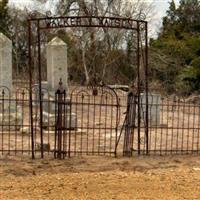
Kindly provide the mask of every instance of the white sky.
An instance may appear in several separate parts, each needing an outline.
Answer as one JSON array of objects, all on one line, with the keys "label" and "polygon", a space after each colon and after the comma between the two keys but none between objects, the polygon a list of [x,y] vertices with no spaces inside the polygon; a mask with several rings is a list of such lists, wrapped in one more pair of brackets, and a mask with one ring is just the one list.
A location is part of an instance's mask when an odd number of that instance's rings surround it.
[{"label": "white sky", "polygon": [[[148,3],[153,3],[154,9],[155,14],[149,25],[150,33],[149,32],[150,37],[156,37],[159,27],[161,27],[162,21],[162,17],[165,16],[166,12],[167,8],[168,10],[170,0],[143,0]],[[34,1],[36,0],[9,0],[9,4],[13,4],[16,6],[23,8],[24,6],[31,7],[34,5]],[[53,9],[53,6],[50,5],[54,4],[52,3],[58,0],[50,0],[45,4],[47,5],[43,6],[37,5],[36,8],[38,10],[51,9],[49,10]],[[179,0],[175,0],[176,4],[178,5]]]},{"label": "white sky", "polygon": [[[150,36],[154,36],[154,38],[157,34],[159,28],[161,27],[162,23],[162,16],[163,18],[166,14],[167,9],[168,11],[169,6],[169,2],[171,2],[171,0],[145,0],[148,2],[152,2],[154,7],[155,7],[155,14],[151,22],[150,23]],[[175,0],[176,5],[178,6],[179,4],[179,0]]]}]

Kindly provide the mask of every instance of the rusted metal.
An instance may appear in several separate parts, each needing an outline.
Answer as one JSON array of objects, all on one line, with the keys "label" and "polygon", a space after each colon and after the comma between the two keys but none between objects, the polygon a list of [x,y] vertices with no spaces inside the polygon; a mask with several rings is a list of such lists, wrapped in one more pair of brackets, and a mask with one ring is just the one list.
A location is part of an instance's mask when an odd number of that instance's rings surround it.
[{"label": "rusted metal", "polygon": [[[116,17],[94,16],[61,16],[59,17],[51,17],[33,18],[29,20],[30,28],[32,23],[37,25],[35,25],[37,30],[36,35],[37,39],[38,59],[38,68],[39,90],[39,109],[40,131],[40,137],[41,149],[40,147],[41,154],[41,158],[45,157],[44,156],[43,143],[44,136],[43,135],[43,105],[44,101],[42,98],[42,90],[41,83],[42,79],[41,74],[41,64],[40,35],[42,30],[63,28],[72,27],[83,27],[112,28],[125,29],[135,31],[137,34],[137,68],[138,78],[137,85],[138,107],[137,105],[138,113],[138,121],[137,119],[138,127],[138,154],[140,154],[140,118],[141,118],[139,102],[140,102],[140,93],[144,91],[141,90],[140,60],[141,56],[141,47],[140,49],[141,42],[140,33],[146,30],[146,37],[147,37],[147,22],[142,20],[136,20],[128,18]],[[148,95],[147,88],[148,90],[148,78],[147,80],[148,73],[145,77],[146,85],[145,90]],[[32,137],[32,141],[33,153],[34,151],[34,144],[38,137]],[[147,140],[147,144],[148,142],[148,118],[147,120],[146,134]],[[145,70],[145,74],[147,72],[148,62],[146,58]],[[33,122],[31,122],[31,130],[33,136],[34,134]],[[29,44],[30,55],[29,59],[29,63],[31,63],[31,49]],[[32,102],[31,102],[30,110],[32,112],[31,116],[32,118],[33,111]],[[69,138],[68,148],[70,149],[71,141]],[[147,42],[148,42],[147,38],[146,39],[146,50],[148,45]],[[95,111],[94,113],[93,122],[96,116]],[[117,132],[116,135],[116,145],[118,140],[117,137]],[[32,82],[30,82],[30,89],[32,86]],[[68,136],[71,138],[71,131]],[[32,75],[30,73],[30,79],[32,79]],[[117,144],[116,146],[115,152],[117,152]],[[148,144],[146,145],[148,152]],[[30,41],[33,38],[29,37]],[[72,151],[68,150],[69,154]],[[148,115],[148,108],[147,110],[147,117]],[[91,104],[88,104],[89,108]],[[32,98],[30,97],[30,102]],[[133,129],[129,131],[134,131]],[[147,51],[144,52],[147,54]],[[31,28],[29,31],[31,32]],[[105,106],[109,106],[108,104]],[[90,129],[88,126],[88,130]],[[94,105],[97,106],[97,104]],[[30,120],[33,121],[33,119]]]},{"label": "rusted metal", "polygon": [[133,145],[134,131],[136,127],[136,120],[135,122],[136,116],[136,97],[133,92],[131,92],[128,94],[127,105],[126,115],[123,126],[122,127],[122,131],[124,128],[124,139],[123,152],[123,156],[132,156],[133,150]]},{"label": "rusted metal", "polygon": [[40,113],[40,134],[41,150],[41,158],[45,157],[44,156],[43,143],[43,105],[41,104],[43,104],[42,100],[43,102],[42,95],[42,85],[41,68],[41,51],[40,47],[41,49],[40,38],[40,20],[37,20],[37,36],[38,52],[38,66],[39,82],[39,97]]},{"label": "rusted metal", "polygon": [[[57,158],[61,159],[63,155],[62,152],[64,151],[63,146],[64,141],[65,143],[63,136],[63,131],[65,128],[65,117],[66,112],[65,107],[65,91],[62,87],[62,82],[61,79],[59,84],[60,86],[56,92],[56,99],[57,111],[55,125],[55,139],[56,137],[55,144],[55,151],[54,155],[56,155],[56,159]],[[63,115],[64,113],[64,117]]]},{"label": "rusted metal", "polygon": [[[84,90],[78,88],[72,91],[71,98],[71,111],[77,114],[79,121],[74,135],[72,134],[70,139],[71,143],[70,151],[72,155],[75,153],[82,154],[96,154],[103,155],[107,154],[114,155],[116,154],[116,145],[118,128],[119,118],[119,114],[118,112],[119,108],[119,104],[118,99],[116,93],[112,89],[105,87],[100,86],[94,88],[92,87]],[[77,133],[82,129],[80,135]]]},{"label": "rusted metal", "polygon": [[43,29],[65,28],[68,27],[95,27],[112,28],[137,30],[137,22],[145,23],[145,21],[141,20],[135,20],[130,18],[116,17],[95,16],[67,16],[65,17],[61,16],[59,17],[49,17],[32,19],[32,21],[40,20],[42,24],[40,28]]},{"label": "rusted metal", "polygon": [[[137,51],[137,57],[138,83],[137,87],[138,102],[140,102],[140,91],[141,93],[140,84],[141,80],[140,79],[140,39],[140,35],[139,37],[141,31],[147,31],[147,25],[144,29],[140,24],[147,24],[147,22],[140,20],[135,20],[128,18],[115,17],[95,16],[62,16],[58,17],[51,17],[33,18],[29,19],[29,28],[33,23],[37,29],[36,35],[37,39],[38,59],[38,69],[39,91],[39,109],[40,129],[40,137],[41,149],[40,147],[41,154],[41,158],[45,157],[44,156],[43,143],[44,136],[43,131],[43,104],[44,100],[42,98],[42,91],[41,82],[42,80],[41,69],[40,34],[41,30],[52,29],[64,28],[73,27],[95,27],[110,28],[127,29],[132,30],[137,32],[137,42],[138,46]],[[34,138],[34,132],[36,132],[33,123],[33,118],[32,93],[30,95],[30,105],[31,121],[32,149],[33,154],[34,152],[35,141],[38,139],[37,134]],[[31,67],[31,47],[30,48],[32,38],[31,37],[31,27],[29,30],[30,34],[29,35],[29,65]],[[138,106],[138,127],[140,127],[140,116],[140,106]],[[140,152],[140,142],[139,140],[140,128],[138,130],[138,155]],[[70,149],[71,139],[71,131],[69,134],[69,141],[68,148]],[[31,68],[29,67],[29,72],[30,79],[32,79]],[[31,93],[32,82],[30,82],[29,87]],[[146,129],[146,135],[148,135],[148,126]],[[117,144],[116,146],[115,153],[117,150]],[[94,121],[95,119],[95,112],[94,114]],[[117,137],[116,138],[116,145],[117,143]],[[69,149],[69,154],[71,153]],[[90,107],[90,104],[87,105]],[[148,112],[147,115],[148,118]],[[106,137],[105,140],[106,143]],[[89,126],[88,129],[89,131]],[[148,144],[147,147],[148,149]],[[116,135],[117,136],[117,132]]]},{"label": "rusted metal", "polygon": [[36,158],[35,157],[34,152],[34,140],[33,123],[33,114],[32,97],[32,64],[31,47],[31,23],[29,19],[28,21],[28,56],[29,60],[28,58],[29,64],[29,96],[30,100],[29,98],[30,103],[29,101],[30,117],[30,122],[31,128],[30,126],[31,134],[31,139],[32,159]]},{"label": "rusted metal", "polygon": [[[82,155],[124,155],[134,156],[138,154],[137,116],[135,111],[137,107],[137,96],[126,104],[125,101],[119,101],[119,95],[113,90],[103,87],[96,87],[98,95],[93,95],[93,89],[85,87],[80,88],[78,87],[69,94],[70,99],[66,101],[66,96],[62,93],[62,99],[58,100],[52,100],[48,98],[43,101],[43,105],[47,105],[47,112],[51,113],[51,105],[57,105],[56,116],[60,113],[60,117],[56,117],[60,139],[55,138],[55,122],[53,125],[50,114],[46,117],[48,118],[45,128],[43,125],[44,137],[43,150],[44,156],[50,156],[54,154],[55,150],[59,150],[57,155],[62,158],[71,156]],[[173,154],[199,154],[200,150],[200,104],[196,103],[190,103],[183,99],[174,100],[167,97],[163,97],[160,102],[156,101],[152,103],[149,100],[149,111],[153,103],[160,108],[155,113],[160,115],[160,119],[154,124],[149,120],[149,147],[148,154],[162,155]],[[29,89],[23,88],[17,89],[12,96],[10,90],[5,87],[0,87],[0,115],[0,153],[3,155],[28,155],[41,156],[41,150],[40,135],[39,102],[40,100],[33,95],[34,111],[33,123],[34,137],[34,150],[32,147],[32,141],[30,117],[30,93]],[[146,147],[145,116],[142,115],[140,129],[140,154],[147,155]],[[65,118],[69,113],[73,113],[77,116],[78,122],[73,130],[69,125],[66,129]],[[70,125],[73,120],[70,114]],[[119,127],[126,127],[126,130]],[[126,112],[131,110],[132,107],[132,112]],[[119,120],[119,118],[124,119],[126,120]],[[60,140],[59,148],[57,148]],[[56,144],[56,149],[53,145]],[[126,111],[125,115],[122,114]],[[70,109],[67,109],[68,105]]]},{"label": "rusted metal", "polygon": [[[75,154],[84,155],[82,154],[93,155],[97,154],[99,155],[103,154],[116,155],[116,146],[117,136],[119,117],[118,111],[119,107],[118,103],[118,99],[114,91],[108,88],[100,87],[96,87],[95,90],[97,92],[94,96],[93,88],[86,88],[86,90],[81,89],[77,88],[72,91],[70,101],[66,101],[65,95],[65,91],[58,90],[56,94],[56,103],[57,107],[56,112],[56,118],[55,144],[54,157],[60,159],[66,156],[77,155]],[[78,118],[77,123],[75,128],[74,126],[74,118],[72,118],[75,114]],[[109,104],[108,101],[112,101]],[[110,97],[108,100],[108,96]]]},{"label": "rusted metal", "polygon": [[138,116],[137,119],[138,117],[137,123],[138,131],[137,135],[138,133],[138,153],[140,156],[140,130],[141,116],[141,112],[140,99],[141,87],[140,72],[141,74],[140,63],[141,56],[140,41],[140,24],[141,23],[137,22],[137,98],[138,96],[137,101],[137,106],[138,104],[137,109]]},{"label": "rusted metal", "polygon": [[148,24],[149,23],[145,22],[145,92],[146,96],[145,97],[146,101],[145,118],[145,130],[146,146],[146,153],[148,156],[149,146],[149,102],[148,104],[149,100],[148,95],[149,95],[149,91],[148,80],[149,76],[148,69]]}]

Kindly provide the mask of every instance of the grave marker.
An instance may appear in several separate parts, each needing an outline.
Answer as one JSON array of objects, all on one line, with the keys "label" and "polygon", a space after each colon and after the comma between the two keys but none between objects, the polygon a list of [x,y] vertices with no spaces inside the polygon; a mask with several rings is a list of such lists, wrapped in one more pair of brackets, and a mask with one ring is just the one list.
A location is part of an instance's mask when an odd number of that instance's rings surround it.
[{"label": "grave marker", "polygon": [[10,90],[12,90],[12,41],[8,38],[2,33],[0,33],[0,86],[4,86],[8,88]]},{"label": "grave marker", "polygon": [[67,60],[67,45],[64,41],[57,37],[55,37],[48,43],[47,48],[47,79],[50,89],[54,90],[55,92],[58,88],[60,79],[62,79],[62,81],[64,89],[67,89],[68,87],[68,79]]}]

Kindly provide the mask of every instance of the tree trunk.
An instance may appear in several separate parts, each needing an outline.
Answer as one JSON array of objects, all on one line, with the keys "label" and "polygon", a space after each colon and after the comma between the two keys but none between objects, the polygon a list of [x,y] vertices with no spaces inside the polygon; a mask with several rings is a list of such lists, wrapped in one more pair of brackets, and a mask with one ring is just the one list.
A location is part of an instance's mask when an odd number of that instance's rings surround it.
[{"label": "tree trunk", "polygon": [[85,48],[83,44],[82,47],[82,59],[84,71],[86,80],[86,84],[89,84],[89,79],[90,81],[88,70],[86,65],[85,54]]}]

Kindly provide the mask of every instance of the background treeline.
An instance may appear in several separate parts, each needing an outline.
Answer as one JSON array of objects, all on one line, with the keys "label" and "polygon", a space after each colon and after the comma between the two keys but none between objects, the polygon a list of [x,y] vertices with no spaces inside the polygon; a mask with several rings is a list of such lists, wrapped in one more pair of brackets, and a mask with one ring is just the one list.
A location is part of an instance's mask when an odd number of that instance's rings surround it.
[{"label": "background treeline", "polygon": [[169,92],[174,92],[187,95],[196,92],[200,92],[200,0],[180,0],[180,4],[177,8],[173,0],[172,0],[166,16],[163,19],[162,28],[161,28],[157,39],[150,39],[150,49],[151,53],[150,57],[151,61],[151,67],[152,79],[157,81]]},{"label": "background treeline", "polygon": [[[151,89],[160,90],[170,93],[177,93],[181,95],[187,95],[200,92],[200,4],[199,0],[180,0],[178,8],[172,0],[166,15],[163,19],[162,26],[159,31],[156,39],[149,38],[149,76]],[[102,81],[108,84],[128,84],[135,82],[136,72],[136,36],[132,31],[101,29],[89,29],[78,28],[69,30],[63,29],[45,32],[42,33],[42,47],[41,45],[42,54],[43,78],[46,79],[46,56],[45,45],[55,36],[59,36],[68,44],[69,72],[70,81],[86,84],[93,80],[93,76],[97,77],[98,81]],[[33,16],[41,16],[52,15],[47,9],[38,10],[37,4],[41,5],[50,0],[39,0],[35,1],[35,6],[27,8],[21,9],[14,7],[8,7],[8,0],[2,0],[0,3],[0,31],[13,40],[13,61],[14,71],[13,76],[17,78],[26,73],[28,68],[27,61],[27,18]],[[136,19],[143,19],[149,21],[154,14],[153,6],[148,4],[143,1],[103,0],[92,0],[88,1],[84,0],[61,0],[56,4],[51,5],[55,7],[53,15],[69,15],[119,16],[130,17]],[[35,59],[37,54],[36,40],[33,40],[32,49]],[[33,62],[34,69],[37,69],[37,58]],[[37,70],[35,72],[35,77],[37,77]]]}]

